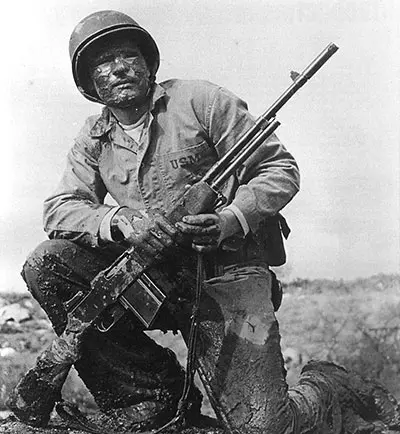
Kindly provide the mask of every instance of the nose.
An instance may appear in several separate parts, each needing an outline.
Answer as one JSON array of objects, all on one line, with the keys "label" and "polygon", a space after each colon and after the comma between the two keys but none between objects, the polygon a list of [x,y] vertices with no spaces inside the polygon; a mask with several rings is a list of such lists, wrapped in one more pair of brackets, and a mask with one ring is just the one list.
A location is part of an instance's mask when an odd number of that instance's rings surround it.
[{"label": "nose", "polygon": [[130,65],[126,61],[124,58],[119,56],[120,57],[116,57],[114,63],[113,73],[117,75],[121,73],[123,73],[130,69]]}]

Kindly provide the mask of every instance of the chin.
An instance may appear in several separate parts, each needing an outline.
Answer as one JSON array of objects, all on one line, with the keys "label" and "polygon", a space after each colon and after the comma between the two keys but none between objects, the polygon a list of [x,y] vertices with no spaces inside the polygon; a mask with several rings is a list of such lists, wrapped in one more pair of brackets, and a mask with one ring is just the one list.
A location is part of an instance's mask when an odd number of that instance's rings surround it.
[{"label": "chin", "polygon": [[125,108],[129,108],[133,106],[139,106],[145,103],[147,99],[146,94],[142,93],[139,94],[135,93],[128,93],[130,94],[122,95],[120,94],[114,98],[110,99],[107,105],[123,109]]}]

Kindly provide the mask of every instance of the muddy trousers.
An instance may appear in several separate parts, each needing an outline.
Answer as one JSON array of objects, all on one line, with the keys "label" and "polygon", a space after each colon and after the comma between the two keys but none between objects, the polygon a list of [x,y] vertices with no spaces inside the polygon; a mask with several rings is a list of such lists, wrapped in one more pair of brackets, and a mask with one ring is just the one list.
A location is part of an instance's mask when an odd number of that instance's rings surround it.
[{"label": "muddy trousers", "polygon": [[[217,415],[226,428],[227,432],[245,434],[340,433],[340,409],[328,375],[316,365],[303,374],[298,385],[289,391],[286,383],[280,344],[280,335],[271,300],[271,275],[266,266],[249,264],[227,266],[222,275],[206,280],[201,301],[198,351],[198,370]],[[159,346],[147,336],[134,316],[126,314],[108,333],[101,333],[92,327],[86,334],[82,344],[81,359],[74,365],[99,406],[106,413],[114,412],[119,416],[123,410],[138,427],[154,426],[162,423],[174,413],[183,385],[184,373],[172,351]],[[90,280],[102,269],[111,263],[114,257],[91,249],[85,249],[65,240],[55,240],[42,243],[29,257],[24,267],[24,277],[31,292],[46,312],[59,335],[66,325],[66,314],[63,304],[79,290],[87,290]],[[181,328],[183,336],[188,337],[187,321]]]},{"label": "muddy trousers", "polygon": [[[99,332],[95,326],[88,327],[80,342],[80,358],[74,365],[79,375],[93,396],[100,409],[114,418],[126,418],[128,427],[132,429],[149,429],[163,424],[173,417],[182,391],[185,373],[173,352],[160,346],[144,333],[142,325],[131,312],[127,312],[107,333]],[[88,292],[91,279],[114,261],[120,252],[100,249],[86,249],[66,240],[52,240],[43,242],[29,256],[23,268],[22,274],[33,297],[37,300],[48,316],[56,333],[60,336],[67,324],[67,313],[63,303],[69,300],[79,291]],[[201,393],[196,389],[192,398],[192,410],[200,413],[201,401]],[[44,363],[43,376],[46,377],[46,364]]]}]

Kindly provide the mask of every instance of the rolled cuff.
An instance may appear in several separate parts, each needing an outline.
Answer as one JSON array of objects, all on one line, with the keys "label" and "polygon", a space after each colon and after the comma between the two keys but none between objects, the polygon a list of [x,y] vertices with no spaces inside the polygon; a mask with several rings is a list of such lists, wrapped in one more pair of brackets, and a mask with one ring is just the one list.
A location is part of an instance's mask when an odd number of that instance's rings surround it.
[{"label": "rolled cuff", "polygon": [[224,210],[229,210],[234,213],[241,226],[243,233],[244,237],[245,236],[249,233],[250,229],[250,228],[244,215],[241,211],[236,205],[232,204],[231,204],[224,208]]},{"label": "rolled cuff", "polygon": [[113,240],[111,232],[111,223],[112,219],[116,213],[121,207],[116,206],[116,207],[111,208],[103,218],[100,224],[99,231],[99,236],[100,240],[108,242],[112,242]]}]

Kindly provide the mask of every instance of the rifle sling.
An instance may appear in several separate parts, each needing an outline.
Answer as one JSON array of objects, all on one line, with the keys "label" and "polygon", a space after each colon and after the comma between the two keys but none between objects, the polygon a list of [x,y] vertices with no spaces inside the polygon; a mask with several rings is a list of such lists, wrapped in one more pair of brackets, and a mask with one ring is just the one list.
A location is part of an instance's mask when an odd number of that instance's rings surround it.
[{"label": "rifle sling", "polygon": [[180,400],[179,400],[176,413],[173,419],[163,426],[154,432],[154,434],[160,433],[166,429],[180,422],[185,423],[185,417],[187,409],[190,390],[193,387],[196,368],[196,349],[198,333],[198,316],[200,308],[200,303],[204,277],[203,253],[197,252],[197,267],[196,290],[195,302],[192,309],[188,346],[188,353],[186,366],[185,379],[183,389]]}]

